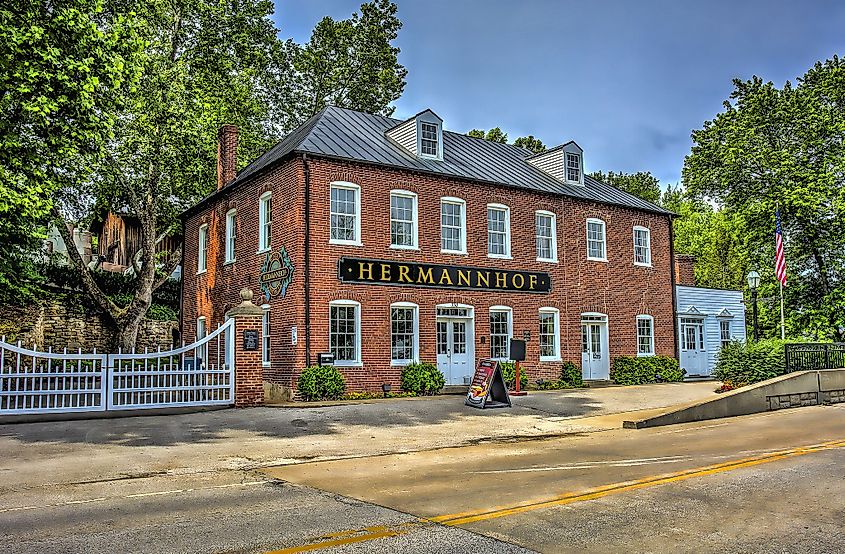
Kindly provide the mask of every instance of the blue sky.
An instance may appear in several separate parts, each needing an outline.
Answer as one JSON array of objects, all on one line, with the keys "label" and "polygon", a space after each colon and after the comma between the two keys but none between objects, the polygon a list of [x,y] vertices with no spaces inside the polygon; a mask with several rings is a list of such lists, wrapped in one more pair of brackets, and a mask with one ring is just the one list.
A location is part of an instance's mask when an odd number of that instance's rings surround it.
[{"label": "blue sky", "polygon": [[[845,1],[770,1],[598,0],[592,1],[398,0],[399,16],[404,24],[399,37],[400,61],[409,71],[405,93],[396,103],[396,117],[407,117],[429,107],[442,116],[446,129],[456,131],[501,126],[511,139],[532,133],[550,147],[573,139],[584,148],[586,170],[651,171],[663,184],[679,182],[683,159],[691,147],[690,132],[718,113],[732,89],[731,78],[758,75],[779,85],[804,73],[815,61],[845,54]],[[305,43],[315,23],[325,15],[344,19],[359,7],[361,0],[276,0],[276,20],[282,35]]]}]

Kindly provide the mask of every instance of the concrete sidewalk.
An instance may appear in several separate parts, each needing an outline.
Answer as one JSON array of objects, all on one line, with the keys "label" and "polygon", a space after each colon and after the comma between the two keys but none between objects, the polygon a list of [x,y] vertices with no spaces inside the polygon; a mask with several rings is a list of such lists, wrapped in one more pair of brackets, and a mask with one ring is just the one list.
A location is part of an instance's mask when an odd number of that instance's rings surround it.
[{"label": "concrete sidewalk", "polygon": [[447,396],[324,407],[253,408],[179,415],[0,425],[0,493],[47,485],[76,483],[154,475],[179,475],[228,470],[239,470],[304,461],[395,453],[531,437],[580,433],[620,427],[624,416],[611,415],[638,410],[651,410],[715,395],[713,382],[535,392],[515,399],[513,409],[478,410],[464,406],[461,396]]}]

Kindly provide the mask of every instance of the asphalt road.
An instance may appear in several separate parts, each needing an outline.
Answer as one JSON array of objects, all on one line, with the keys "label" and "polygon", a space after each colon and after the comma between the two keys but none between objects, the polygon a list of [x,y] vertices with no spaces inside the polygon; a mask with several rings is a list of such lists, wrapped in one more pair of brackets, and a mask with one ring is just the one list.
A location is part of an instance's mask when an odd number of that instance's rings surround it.
[{"label": "asphalt road", "polygon": [[845,407],[814,407],[729,419],[643,430],[615,430],[548,438],[527,438],[418,452],[289,465],[261,470],[222,470],[140,475],[0,490],[0,552],[296,552],[322,550],[329,552],[571,552],[845,552],[841,523],[845,517]]}]

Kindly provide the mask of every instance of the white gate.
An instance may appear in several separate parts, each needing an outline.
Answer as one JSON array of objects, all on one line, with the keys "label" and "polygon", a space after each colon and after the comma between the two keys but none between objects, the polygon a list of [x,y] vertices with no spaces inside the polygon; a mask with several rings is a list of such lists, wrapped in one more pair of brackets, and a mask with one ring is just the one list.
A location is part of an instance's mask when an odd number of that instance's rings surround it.
[{"label": "white gate", "polygon": [[31,350],[0,340],[0,415],[31,414],[180,407],[188,406],[227,405],[234,403],[234,320],[229,320],[209,335],[192,344],[166,351],[107,354],[59,353]]}]

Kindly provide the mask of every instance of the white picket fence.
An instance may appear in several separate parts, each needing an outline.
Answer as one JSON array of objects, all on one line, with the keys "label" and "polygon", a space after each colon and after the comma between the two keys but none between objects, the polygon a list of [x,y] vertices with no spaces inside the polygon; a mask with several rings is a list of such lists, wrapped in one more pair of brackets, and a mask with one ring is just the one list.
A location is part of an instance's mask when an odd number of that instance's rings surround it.
[{"label": "white picket fence", "polygon": [[194,343],[165,351],[152,351],[110,354],[39,351],[0,340],[0,415],[33,414],[223,405],[234,404],[234,320],[229,320],[207,336]]}]

